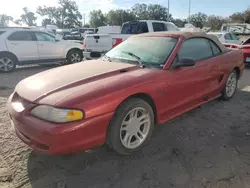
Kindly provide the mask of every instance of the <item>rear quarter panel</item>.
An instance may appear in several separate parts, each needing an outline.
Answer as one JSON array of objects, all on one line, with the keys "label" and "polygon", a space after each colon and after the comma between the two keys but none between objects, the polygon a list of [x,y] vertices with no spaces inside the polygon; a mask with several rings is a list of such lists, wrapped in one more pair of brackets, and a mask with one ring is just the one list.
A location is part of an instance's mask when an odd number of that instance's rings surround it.
[{"label": "rear quarter panel", "polygon": [[222,58],[221,60],[226,63],[223,63],[221,64],[222,70],[229,74],[234,68],[239,68],[240,72],[240,76],[241,76],[243,72],[245,67],[244,62],[244,58],[243,51],[240,49],[229,49],[229,51],[225,53],[220,57]]}]

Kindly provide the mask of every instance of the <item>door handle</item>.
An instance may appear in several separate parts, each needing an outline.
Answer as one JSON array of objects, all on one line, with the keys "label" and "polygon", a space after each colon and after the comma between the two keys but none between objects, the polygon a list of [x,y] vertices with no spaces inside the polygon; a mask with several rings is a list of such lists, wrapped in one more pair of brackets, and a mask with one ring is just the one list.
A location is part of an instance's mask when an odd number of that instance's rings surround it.
[{"label": "door handle", "polygon": [[39,44],[39,46],[44,46],[44,44]]}]

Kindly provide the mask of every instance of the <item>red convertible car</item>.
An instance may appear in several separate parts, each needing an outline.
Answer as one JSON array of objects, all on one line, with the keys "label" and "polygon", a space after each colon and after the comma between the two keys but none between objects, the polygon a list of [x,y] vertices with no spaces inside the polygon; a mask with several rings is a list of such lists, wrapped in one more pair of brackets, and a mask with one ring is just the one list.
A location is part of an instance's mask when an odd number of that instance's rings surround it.
[{"label": "red convertible car", "polygon": [[23,80],[18,84],[8,100],[8,111],[17,136],[24,142],[35,150],[49,154],[65,154],[89,149],[106,143],[111,148],[120,154],[127,155],[142,148],[150,139],[155,124],[161,124],[207,102],[220,97],[226,100],[231,99],[236,91],[238,81],[244,69],[242,50],[232,50],[225,47],[215,38],[204,33],[174,32],[160,32],[133,36],[116,47],[98,59],[53,69],[34,75]]}]

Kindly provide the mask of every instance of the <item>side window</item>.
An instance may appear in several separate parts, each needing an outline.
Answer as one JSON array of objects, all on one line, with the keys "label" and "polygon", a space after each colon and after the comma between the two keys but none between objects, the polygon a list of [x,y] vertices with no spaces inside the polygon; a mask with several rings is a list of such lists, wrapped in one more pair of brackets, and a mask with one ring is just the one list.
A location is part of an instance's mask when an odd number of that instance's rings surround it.
[{"label": "side window", "polygon": [[38,41],[55,41],[55,37],[52,36],[46,33],[40,32],[36,32],[35,34]]},{"label": "side window", "polygon": [[9,40],[12,41],[33,41],[33,38],[31,32],[23,31],[18,31],[16,32],[15,32],[8,37]]},{"label": "side window", "polygon": [[184,42],[181,47],[178,54],[179,59],[185,58],[189,58],[195,60],[200,60],[208,58],[213,56],[213,53],[208,40],[204,38],[191,38],[193,39],[189,39]]},{"label": "side window", "polygon": [[164,23],[154,22],[153,21],[152,25],[155,32],[162,31],[167,31],[167,28],[166,28]]},{"label": "side window", "polygon": [[230,34],[228,33],[225,34],[225,39],[228,40],[233,40]]},{"label": "side window", "polygon": [[123,25],[122,29],[121,34],[136,34],[145,33],[149,32],[148,27],[146,22],[138,22],[134,23],[127,23]]},{"label": "side window", "polygon": [[139,25],[138,29],[138,33],[145,33],[149,32],[148,27],[146,22],[139,22],[138,27]]},{"label": "side window", "polygon": [[128,23],[124,23],[126,24],[123,24],[121,32],[121,34],[129,34],[130,32],[130,26],[132,26]]},{"label": "side window", "polygon": [[214,57],[215,56],[220,54],[221,52],[220,48],[214,43],[215,42],[210,41],[210,45],[211,45],[213,52]]}]

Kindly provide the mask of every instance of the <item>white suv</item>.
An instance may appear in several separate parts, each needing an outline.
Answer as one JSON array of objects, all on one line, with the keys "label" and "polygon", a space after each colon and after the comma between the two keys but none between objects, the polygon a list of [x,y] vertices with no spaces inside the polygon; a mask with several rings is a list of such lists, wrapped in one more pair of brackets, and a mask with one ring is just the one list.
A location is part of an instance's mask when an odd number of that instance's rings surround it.
[{"label": "white suv", "polygon": [[35,64],[43,63],[48,62],[59,62],[67,60],[67,63],[74,63],[82,61],[83,57],[83,46],[81,41],[58,40],[56,37],[49,33],[42,31],[38,30],[21,28],[22,29],[15,29],[11,28],[1,29],[0,27],[0,72],[10,72],[15,69],[16,65]]}]

